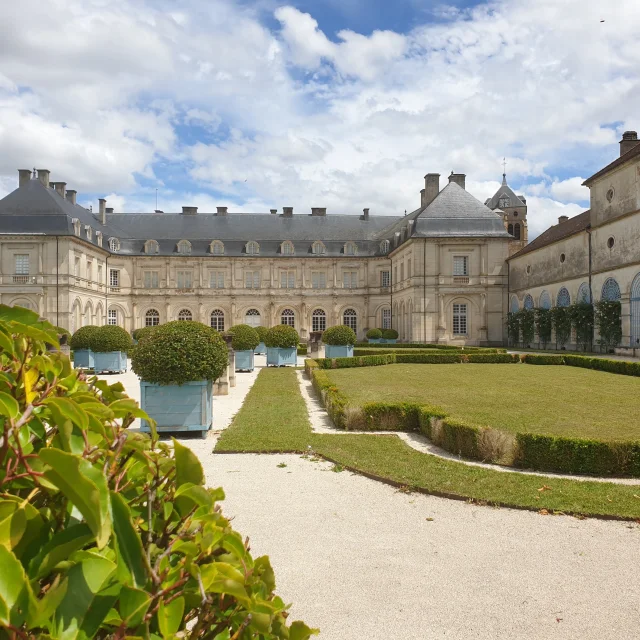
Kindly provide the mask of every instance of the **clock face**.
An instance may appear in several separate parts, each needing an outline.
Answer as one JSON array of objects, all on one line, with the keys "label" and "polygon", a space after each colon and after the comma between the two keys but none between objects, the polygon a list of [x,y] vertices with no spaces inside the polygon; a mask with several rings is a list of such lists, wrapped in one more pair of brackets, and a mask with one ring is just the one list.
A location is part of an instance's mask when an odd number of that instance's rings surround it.
[{"label": "clock face", "polygon": [[509,206],[509,198],[507,197],[502,197],[499,202],[500,206],[500,208],[505,208]]}]

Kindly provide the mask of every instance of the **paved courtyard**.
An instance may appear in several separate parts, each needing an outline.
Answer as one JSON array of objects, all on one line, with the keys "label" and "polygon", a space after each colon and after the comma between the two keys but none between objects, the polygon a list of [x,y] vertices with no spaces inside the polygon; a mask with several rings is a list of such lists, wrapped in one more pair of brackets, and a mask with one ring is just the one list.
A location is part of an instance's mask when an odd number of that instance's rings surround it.
[{"label": "paved courtyard", "polygon": [[[331,464],[291,455],[213,455],[214,433],[206,441],[195,437],[180,438],[201,458],[210,486],[223,485],[227,496],[223,507],[241,533],[250,537],[254,555],[269,554],[276,572],[279,595],[292,604],[292,616],[322,629],[321,637],[332,640],[452,638],[602,639],[636,638],[640,627],[640,582],[637,565],[640,549],[640,529],[637,524],[560,516],[543,516],[530,512],[484,507],[417,494],[409,494],[346,471],[335,472]],[[229,395],[214,398],[214,430],[223,429],[230,423],[258,372],[237,375],[238,384]],[[122,380],[131,396],[140,397],[135,374],[107,377]],[[264,358],[257,357],[257,365],[264,366]]]}]

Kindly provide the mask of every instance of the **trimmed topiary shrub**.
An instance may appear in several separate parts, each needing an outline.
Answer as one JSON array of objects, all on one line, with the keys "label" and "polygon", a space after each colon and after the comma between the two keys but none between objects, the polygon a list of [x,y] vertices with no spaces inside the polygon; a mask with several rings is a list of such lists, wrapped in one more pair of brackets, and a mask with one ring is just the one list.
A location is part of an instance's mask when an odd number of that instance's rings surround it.
[{"label": "trimmed topiary shrub", "polygon": [[268,330],[265,340],[265,346],[272,348],[296,348],[299,342],[299,336],[297,332],[293,327],[286,325],[278,325]]},{"label": "trimmed topiary shrub", "polygon": [[306,356],[308,353],[308,349],[307,345],[301,344],[299,344],[297,348],[297,355],[302,356]]},{"label": "trimmed topiary shrub", "polygon": [[307,640],[314,632],[300,621],[287,625],[285,603],[274,593],[275,579],[268,557],[252,557],[246,539],[238,533],[220,511],[223,489],[205,488],[202,465],[192,451],[174,440],[173,445],[126,428],[138,417],[146,417],[133,400],[125,396],[120,383],[112,385],[73,369],[66,355],[46,351],[46,343],[56,344],[56,329],[27,310],[0,306],[0,414],[4,443],[0,452],[2,471],[0,569],[2,573],[0,623],[5,638],[259,638],[263,640]]},{"label": "trimmed topiary shrub", "polygon": [[228,363],[228,353],[227,346],[217,331],[199,322],[172,321],[158,327],[135,347],[132,357],[132,370],[145,381],[156,384],[171,385],[179,385],[189,382],[205,380],[215,381],[221,376]]},{"label": "trimmed topiary shrub", "polygon": [[253,328],[245,324],[232,326],[229,331],[232,335],[232,339],[231,344],[234,351],[252,351],[257,347],[260,342],[260,338],[258,332]]},{"label": "trimmed topiary shrub", "polygon": [[399,334],[397,330],[393,329],[386,329],[382,330],[382,338],[387,339],[397,339]]},{"label": "trimmed topiary shrub", "polygon": [[93,334],[90,340],[90,346],[91,350],[97,353],[116,352],[126,352],[130,350],[132,345],[132,339],[128,332],[119,326],[111,325],[106,325],[98,328],[98,331]]},{"label": "trimmed topiary shrub", "polygon": [[143,327],[136,329],[132,332],[132,336],[134,340],[139,341],[146,336],[158,328],[159,324],[154,326]]},{"label": "trimmed topiary shrub", "polygon": [[353,346],[357,341],[357,337],[354,331],[350,327],[343,325],[338,325],[336,326],[330,327],[323,332],[322,337],[322,342],[329,345],[336,346]]},{"label": "trimmed topiary shrub", "polygon": [[379,339],[383,337],[383,333],[382,330],[377,328],[372,328],[374,329],[369,329],[366,333],[366,337],[369,339]]},{"label": "trimmed topiary shrub", "polygon": [[521,357],[521,361],[527,364],[540,365],[565,365],[565,357],[562,355],[549,355],[527,354],[523,354]]},{"label": "trimmed topiary shrub", "polygon": [[260,342],[266,344],[265,342],[267,334],[269,330],[267,327],[259,326],[255,328],[255,329],[258,334]]},{"label": "trimmed topiary shrub", "polygon": [[92,325],[88,325],[78,329],[71,337],[70,345],[73,350],[83,350],[92,349],[92,344],[93,338],[102,327]]}]

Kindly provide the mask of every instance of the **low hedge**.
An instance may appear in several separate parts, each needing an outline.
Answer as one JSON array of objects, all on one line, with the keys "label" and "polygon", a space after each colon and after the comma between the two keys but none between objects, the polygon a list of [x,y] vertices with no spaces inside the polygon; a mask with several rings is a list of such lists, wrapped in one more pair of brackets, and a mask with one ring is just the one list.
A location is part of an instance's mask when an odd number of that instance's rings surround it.
[{"label": "low hedge", "polygon": [[461,355],[457,353],[394,353],[396,363],[408,363],[431,364],[446,364],[461,363]]},{"label": "low hedge", "polygon": [[397,339],[399,335],[398,331],[394,329],[383,329],[382,332],[382,338],[387,339]]},{"label": "low hedge", "polygon": [[98,328],[100,329],[92,335],[89,342],[91,350],[97,353],[118,352],[126,352],[130,350],[132,346],[132,339],[129,333],[124,329],[116,325],[106,325]]},{"label": "low hedge", "polygon": [[88,325],[77,329],[71,338],[70,343],[71,350],[84,350],[91,349],[91,346],[93,338],[101,328],[98,326],[92,325]]},{"label": "low hedge", "polygon": [[466,354],[460,354],[462,362],[475,363],[514,364],[520,363],[520,358],[518,354],[496,353],[476,353]]},{"label": "low hedge", "polygon": [[318,368],[325,369],[352,368],[359,367],[377,366],[391,364],[396,363],[396,356],[393,354],[383,354],[381,355],[376,355],[356,357],[330,358],[323,358],[314,360],[317,364]]},{"label": "low hedge", "polygon": [[230,327],[229,331],[232,336],[231,344],[234,351],[252,351],[257,347],[260,342],[260,338],[257,331],[251,326],[244,324],[241,324]]},{"label": "low hedge", "polygon": [[357,338],[355,332],[349,327],[345,325],[337,325],[327,328],[322,334],[322,342],[325,344],[335,346],[344,346],[355,345]]},{"label": "low hedge", "polygon": [[564,363],[569,366],[573,366],[608,372],[617,374],[635,376],[640,376],[640,363],[620,360],[611,360],[600,358],[592,358],[580,356],[564,355]]},{"label": "low hedge", "polygon": [[527,354],[523,354],[520,358],[523,363],[537,365],[565,365],[564,355],[547,355]]},{"label": "low hedge", "polygon": [[308,352],[308,348],[307,345],[303,345],[299,344],[297,348],[297,355],[302,356],[306,356]]}]

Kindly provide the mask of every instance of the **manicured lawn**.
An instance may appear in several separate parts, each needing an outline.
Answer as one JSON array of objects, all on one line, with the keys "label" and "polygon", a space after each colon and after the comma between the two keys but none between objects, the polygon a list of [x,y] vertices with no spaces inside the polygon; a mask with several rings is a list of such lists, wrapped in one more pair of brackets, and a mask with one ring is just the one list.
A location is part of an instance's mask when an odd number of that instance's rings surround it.
[{"label": "manicured lawn", "polygon": [[520,364],[448,364],[444,365],[394,364],[378,367],[368,367],[326,371],[330,378],[353,404],[359,405],[368,402],[416,402],[442,407],[451,417],[478,425],[518,432],[623,441],[640,439],[640,379],[632,377],[566,366],[540,366]]},{"label": "manicured lawn", "polygon": [[[309,445],[317,453],[347,467],[432,493],[453,495],[508,506],[590,515],[605,515],[640,519],[640,489],[635,486],[569,480],[495,471],[466,465],[417,452],[395,436],[363,435],[326,435],[311,433],[304,401],[300,393],[295,371],[291,369],[264,369],[260,374],[233,423],[223,434],[216,447],[216,452],[307,452]],[[484,365],[450,365],[456,368],[482,367]],[[520,365],[497,365],[507,369],[519,368]],[[449,365],[435,365],[440,370]],[[365,370],[384,369],[389,367],[378,367]],[[362,371],[351,369],[350,373]],[[562,367],[543,367],[549,369]]]}]

